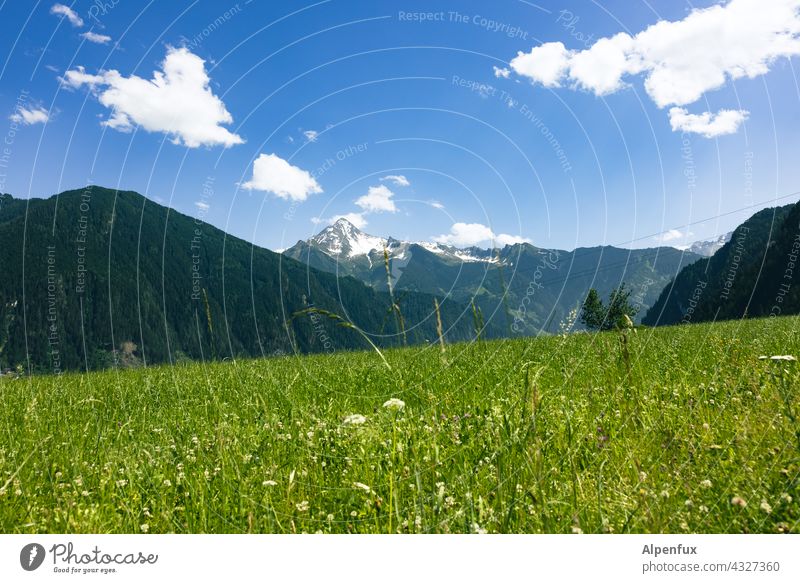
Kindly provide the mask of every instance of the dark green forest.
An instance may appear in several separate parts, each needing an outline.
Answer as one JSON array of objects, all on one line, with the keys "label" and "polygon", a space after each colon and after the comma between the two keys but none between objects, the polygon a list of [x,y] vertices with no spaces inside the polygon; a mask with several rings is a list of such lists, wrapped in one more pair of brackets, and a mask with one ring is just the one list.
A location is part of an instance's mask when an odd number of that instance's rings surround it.
[{"label": "dark green forest", "polygon": [[[366,348],[368,344],[358,333],[324,317],[292,317],[296,312],[313,306],[340,314],[368,333],[378,346],[399,345],[401,340],[387,294],[377,292],[353,278],[338,278],[231,236],[213,226],[160,205],[135,192],[114,190],[93,186],[42,199],[20,200],[4,194],[0,200],[0,248],[3,268],[0,289],[0,367],[46,372],[75,369],[100,369],[119,364],[128,366],[195,359],[215,359]],[[407,293],[400,300],[409,343],[437,340],[432,294]],[[467,307],[445,300],[441,309],[448,341],[468,339],[475,333]]]},{"label": "dark green forest", "polygon": [[800,291],[795,284],[800,246],[800,206],[795,204],[759,211],[735,230],[730,241],[715,254],[686,267],[662,292],[659,298],[643,319],[643,324],[658,325],[795,314],[800,312]]}]

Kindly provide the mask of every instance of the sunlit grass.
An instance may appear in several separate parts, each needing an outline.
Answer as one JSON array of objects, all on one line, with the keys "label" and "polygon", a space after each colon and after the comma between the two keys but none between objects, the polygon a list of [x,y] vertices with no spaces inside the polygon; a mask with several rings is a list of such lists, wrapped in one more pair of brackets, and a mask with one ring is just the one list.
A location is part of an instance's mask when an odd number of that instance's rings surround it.
[{"label": "sunlit grass", "polygon": [[0,381],[0,530],[4,532],[555,532],[782,532],[798,530],[800,453],[798,362],[759,360],[759,355],[800,355],[797,317],[638,331],[621,344],[618,333],[448,345],[445,360],[436,346],[385,351],[389,369],[375,351],[169,367]]}]

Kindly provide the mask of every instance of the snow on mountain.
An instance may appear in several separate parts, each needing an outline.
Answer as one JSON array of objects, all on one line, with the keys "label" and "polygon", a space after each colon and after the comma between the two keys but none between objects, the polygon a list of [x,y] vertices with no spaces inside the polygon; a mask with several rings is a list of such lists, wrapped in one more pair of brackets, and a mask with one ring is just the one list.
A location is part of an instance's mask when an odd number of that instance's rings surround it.
[{"label": "snow on mountain", "polygon": [[732,238],[732,232],[730,232],[711,239],[694,242],[688,246],[683,247],[678,249],[689,251],[705,257],[709,257],[713,255]]},{"label": "snow on mountain", "polygon": [[463,249],[432,242],[409,242],[369,235],[361,231],[346,219],[341,218],[308,241],[331,256],[353,258],[364,256],[372,262],[371,255],[377,253],[382,255],[384,248],[388,249],[392,258],[400,260],[405,258],[410,246],[417,245],[432,253],[464,262],[476,262],[497,263],[497,258],[491,250],[480,249],[475,247]]}]

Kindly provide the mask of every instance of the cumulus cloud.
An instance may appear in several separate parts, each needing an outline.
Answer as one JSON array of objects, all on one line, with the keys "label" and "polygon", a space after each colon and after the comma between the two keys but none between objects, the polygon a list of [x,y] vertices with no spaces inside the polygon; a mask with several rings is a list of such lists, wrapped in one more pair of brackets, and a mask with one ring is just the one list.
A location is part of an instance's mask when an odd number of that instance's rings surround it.
[{"label": "cumulus cloud", "polygon": [[67,18],[74,28],[83,26],[84,22],[80,16],[76,12],[66,5],[58,3],[53,5],[50,10],[50,14],[61,16]]},{"label": "cumulus cloud", "polygon": [[308,142],[316,142],[318,138],[319,134],[320,133],[314,130],[308,130],[303,132],[304,137],[305,137]]},{"label": "cumulus cloud", "polygon": [[519,236],[512,235],[506,234],[500,234],[496,236],[495,240],[498,244],[503,246],[508,245],[512,245],[526,243],[531,243],[530,239]]},{"label": "cumulus cloud", "polygon": [[559,87],[564,76],[569,68],[569,60],[572,53],[560,42],[549,42],[534,48],[528,53],[518,52],[517,56],[510,62],[511,69],[519,75],[527,77],[546,87]]},{"label": "cumulus cloud", "polygon": [[131,131],[136,124],[148,132],[162,132],[172,137],[173,143],[191,147],[222,145],[228,147],[243,143],[243,139],[220,125],[233,123],[233,119],[223,103],[209,88],[210,79],[205,71],[204,60],[184,48],[169,48],[160,71],[156,71],[150,80],[133,75],[125,77],[115,70],[103,71],[96,75],[87,74],[83,67],[67,71],[62,79],[65,86],[76,88],[86,85],[98,94],[99,103],[112,110],[110,117],[102,123],[106,126],[124,132]]},{"label": "cumulus cloud", "polygon": [[[800,54],[800,0],[731,0],[705,9],[695,9],[682,20],[658,22],[633,36],[623,33],[601,39],[586,50],[569,50],[560,42],[545,43],[526,53],[521,52],[509,63],[514,72],[546,87],[558,87],[568,82],[572,87],[587,90],[599,96],[610,94],[625,87],[627,77],[643,74],[645,90],[658,107],[682,106],[697,102],[706,92],[723,87],[730,79],[753,78],[766,74],[777,59]],[[730,126],[738,119],[726,112],[718,124]],[[723,112],[713,115],[707,113],[709,123],[713,123]]]},{"label": "cumulus cloud", "polygon": [[48,111],[40,107],[33,107],[29,108],[23,107],[18,107],[15,111],[9,118],[12,122],[28,125],[32,125],[40,123],[46,123],[50,120]]},{"label": "cumulus cloud", "polygon": [[251,179],[243,184],[242,188],[249,190],[256,190],[270,193],[280,198],[300,202],[304,201],[312,194],[322,193],[322,189],[310,173],[290,163],[274,154],[260,154],[253,164],[253,174]]},{"label": "cumulus cloud", "polygon": [[355,204],[361,208],[364,212],[371,213],[388,212],[393,213],[397,212],[397,208],[393,200],[394,194],[389,188],[383,185],[369,187],[368,192],[356,200]]},{"label": "cumulus cloud", "polygon": [[511,71],[507,68],[501,68],[493,65],[494,74],[496,78],[502,78],[507,79],[510,77]]},{"label": "cumulus cloud", "polygon": [[671,229],[653,238],[657,241],[663,243],[678,240],[684,238],[684,234],[679,230],[675,229]]},{"label": "cumulus cloud", "polygon": [[736,133],[740,125],[747,119],[749,112],[742,110],[731,110],[723,109],[714,114],[707,112],[700,114],[690,114],[685,108],[674,107],[669,110],[670,121],[673,131],[680,131],[690,133],[696,133],[708,138]]},{"label": "cumulus cloud", "polygon": [[90,42],[98,44],[107,44],[112,40],[111,37],[106,35],[95,33],[91,31],[88,31],[81,34],[80,36]]},{"label": "cumulus cloud", "polygon": [[433,238],[435,242],[447,245],[451,245],[459,247],[468,246],[474,246],[486,242],[496,243],[502,245],[506,245],[526,242],[530,242],[529,240],[516,236],[505,234],[495,235],[491,229],[483,224],[475,223],[456,223],[451,226],[450,232]]},{"label": "cumulus cloud", "polygon": [[388,181],[397,186],[406,187],[410,186],[409,180],[403,175],[388,175],[379,179],[382,181]]}]

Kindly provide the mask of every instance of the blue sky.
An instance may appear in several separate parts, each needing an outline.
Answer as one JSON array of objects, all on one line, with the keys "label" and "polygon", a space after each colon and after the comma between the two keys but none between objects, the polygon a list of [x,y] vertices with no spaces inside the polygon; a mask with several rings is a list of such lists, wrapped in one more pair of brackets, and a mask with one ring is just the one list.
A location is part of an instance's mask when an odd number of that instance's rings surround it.
[{"label": "blue sky", "polygon": [[[719,3],[665,0],[610,2],[445,1],[197,2],[74,1],[65,3],[0,1],[0,54],[5,56],[0,73],[0,131],[6,138],[0,190],[21,197],[40,197],[92,183],[136,191],[257,244],[278,250],[308,237],[337,216],[355,216],[369,234],[487,246],[492,235],[499,241],[526,239],[541,247],[571,248],[604,244],[640,247],[683,244],[729,231],[757,209],[734,211],[800,190],[798,85],[795,73],[798,27],[779,10],[797,11],[796,0],[775,0],[774,14],[754,19],[746,12],[755,0],[735,0],[705,14],[690,13]],[[725,31],[746,25],[758,31],[730,39],[713,27],[722,18],[731,18]],[[177,72],[164,91],[153,85],[154,72],[168,66]],[[636,35],[659,21],[677,23],[648,35]],[[625,54],[626,70],[619,75],[617,55]]]}]

